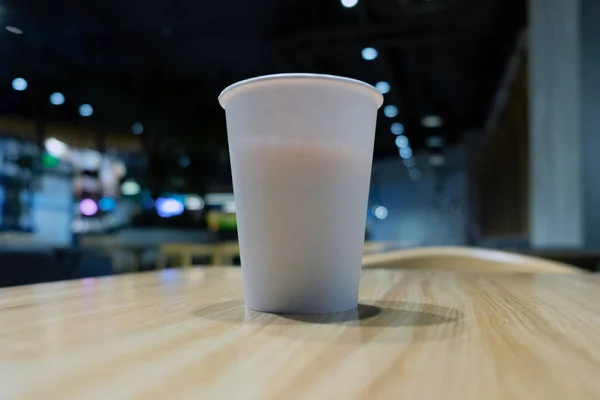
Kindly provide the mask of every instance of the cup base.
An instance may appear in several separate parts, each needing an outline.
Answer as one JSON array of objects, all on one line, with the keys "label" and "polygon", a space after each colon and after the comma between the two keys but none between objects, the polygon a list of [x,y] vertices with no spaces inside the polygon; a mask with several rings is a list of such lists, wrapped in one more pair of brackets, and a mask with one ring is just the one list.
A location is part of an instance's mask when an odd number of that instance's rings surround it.
[{"label": "cup base", "polygon": [[258,312],[274,314],[280,314],[297,315],[304,314],[308,315],[313,314],[326,314],[344,312],[357,309],[358,305],[358,301],[357,303],[335,306],[323,306],[317,307],[313,306],[307,307],[263,307],[246,304],[247,309]]}]

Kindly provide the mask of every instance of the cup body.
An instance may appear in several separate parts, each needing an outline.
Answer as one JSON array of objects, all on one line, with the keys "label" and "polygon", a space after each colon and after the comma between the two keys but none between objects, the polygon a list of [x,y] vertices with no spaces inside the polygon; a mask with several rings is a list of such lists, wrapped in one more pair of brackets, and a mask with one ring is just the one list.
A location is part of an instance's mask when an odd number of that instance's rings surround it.
[{"label": "cup body", "polygon": [[258,311],[284,313],[323,313],[349,310],[357,306],[377,110],[382,102],[382,96],[376,89],[360,81],[327,75],[299,74],[283,74],[256,78],[234,84],[222,92],[218,100],[226,111],[227,128],[235,198],[242,269],[247,307]]}]

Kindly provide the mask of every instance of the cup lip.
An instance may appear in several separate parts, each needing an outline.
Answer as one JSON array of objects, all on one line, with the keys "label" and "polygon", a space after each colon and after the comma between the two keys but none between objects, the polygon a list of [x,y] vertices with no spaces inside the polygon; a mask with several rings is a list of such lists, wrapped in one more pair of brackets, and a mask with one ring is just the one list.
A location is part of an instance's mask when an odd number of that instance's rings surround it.
[{"label": "cup lip", "polygon": [[375,100],[378,110],[383,103],[383,95],[373,86],[365,82],[352,78],[326,74],[304,73],[280,73],[260,76],[247,79],[234,83],[224,89],[218,96],[218,101],[225,110],[229,98],[238,90],[259,84],[266,84],[281,81],[286,81],[321,80],[326,83],[347,85],[350,84],[355,86],[362,92],[368,95]]}]

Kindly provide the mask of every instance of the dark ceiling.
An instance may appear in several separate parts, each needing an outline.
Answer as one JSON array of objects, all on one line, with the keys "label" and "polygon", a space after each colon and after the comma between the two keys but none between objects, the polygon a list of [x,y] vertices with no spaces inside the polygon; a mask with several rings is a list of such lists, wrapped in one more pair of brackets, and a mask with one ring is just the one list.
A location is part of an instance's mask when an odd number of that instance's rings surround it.
[{"label": "dark ceiling", "polygon": [[[352,8],[344,8],[339,0],[234,0],[212,1],[176,0],[113,0],[93,1],[71,0],[13,0],[0,6],[1,25],[18,27],[24,33],[18,36],[3,29],[0,33],[0,113],[89,125],[99,128],[129,132],[133,122],[141,121],[145,128],[144,136],[166,138],[182,148],[204,148],[209,153],[226,145],[224,114],[217,102],[217,94],[228,84],[252,76],[281,72],[315,72],[349,76],[374,84],[379,81],[388,81],[392,90],[385,95],[385,103],[399,107],[398,117],[389,118],[380,113],[376,141],[376,158],[397,154],[390,128],[391,122],[401,122],[413,148],[423,147],[428,136],[441,133],[449,143],[458,140],[463,132],[482,128],[494,93],[518,34],[526,25],[525,0],[362,0]],[[421,126],[421,118],[429,114],[441,116],[445,122],[441,128],[428,129]],[[67,103],[58,107],[48,103],[48,95],[55,91],[65,93]],[[11,82],[16,76],[28,79],[28,90],[21,92],[12,91]],[[94,106],[94,115],[86,120],[76,113],[82,102]],[[379,56],[370,62],[361,58],[361,50],[366,46],[377,48]]]}]

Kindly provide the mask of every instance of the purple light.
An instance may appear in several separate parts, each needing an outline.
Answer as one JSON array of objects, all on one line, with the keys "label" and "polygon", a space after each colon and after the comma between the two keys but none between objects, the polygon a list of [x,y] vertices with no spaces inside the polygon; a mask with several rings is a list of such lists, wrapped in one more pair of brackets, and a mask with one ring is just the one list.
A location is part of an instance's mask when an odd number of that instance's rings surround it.
[{"label": "purple light", "polygon": [[157,209],[157,214],[161,217],[166,218],[174,216],[179,215],[184,212],[184,205],[180,202],[174,199],[170,198],[158,198],[155,203],[156,211]]},{"label": "purple light", "polygon": [[93,286],[94,284],[94,278],[87,277],[89,278],[83,278],[81,281],[82,285],[85,286]]},{"label": "purple light", "polygon": [[98,207],[95,201],[91,199],[85,199],[81,201],[80,206],[80,210],[83,215],[87,216],[91,216],[97,213],[98,209]]}]

